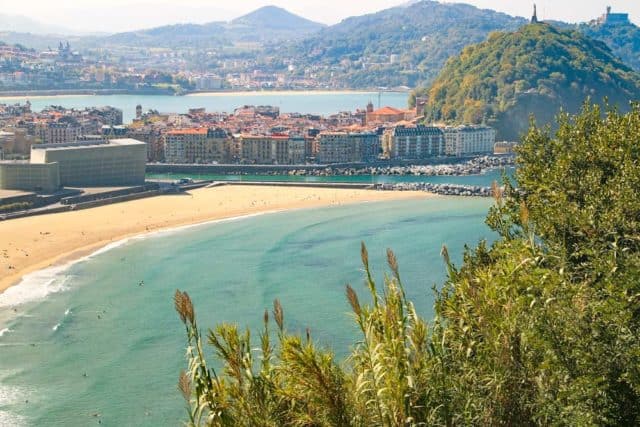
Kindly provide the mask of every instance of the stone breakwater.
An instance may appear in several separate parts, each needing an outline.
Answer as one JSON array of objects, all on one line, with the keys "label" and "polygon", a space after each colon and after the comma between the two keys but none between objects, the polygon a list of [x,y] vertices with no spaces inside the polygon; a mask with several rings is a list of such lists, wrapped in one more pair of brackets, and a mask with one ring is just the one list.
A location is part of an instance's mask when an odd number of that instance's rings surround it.
[{"label": "stone breakwater", "polygon": [[385,166],[378,165],[359,167],[340,167],[330,166],[320,169],[291,170],[285,173],[289,175],[306,176],[356,176],[360,175],[425,176],[453,176],[476,175],[481,174],[491,169],[514,166],[516,159],[512,156],[481,156],[462,163],[427,165]]},{"label": "stone breakwater", "polygon": [[389,191],[424,191],[436,194],[450,196],[461,196],[484,197],[492,197],[492,189],[489,187],[463,185],[445,184],[423,183],[397,183],[393,184],[377,184],[373,187],[378,190]]}]

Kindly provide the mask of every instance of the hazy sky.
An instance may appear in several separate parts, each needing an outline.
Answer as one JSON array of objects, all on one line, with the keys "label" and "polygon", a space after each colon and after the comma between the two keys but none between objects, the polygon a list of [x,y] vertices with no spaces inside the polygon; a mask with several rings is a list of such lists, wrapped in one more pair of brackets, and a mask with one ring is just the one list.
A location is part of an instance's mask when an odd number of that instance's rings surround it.
[{"label": "hazy sky", "polygon": [[[62,26],[76,30],[101,31],[111,32],[150,27],[169,23],[188,22],[202,23],[217,20],[229,20],[262,6],[271,4],[279,6],[310,19],[329,24],[336,23],[347,17],[372,12],[405,3],[406,0],[243,0],[232,1],[210,0],[10,0],[4,0],[0,13],[26,15],[41,21]],[[573,22],[589,20],[603,13],[609,3],[615,11],[627,11],[635,23],[640,23],[640,1],[636,0],[603,1],[597,0],[537,0],[539,16],[545,19],[556,19]],[[484,8],[489,8],[515,15],[530,17],[532,8],[533,0],[470,0],[461,2],[469,3]]]}]

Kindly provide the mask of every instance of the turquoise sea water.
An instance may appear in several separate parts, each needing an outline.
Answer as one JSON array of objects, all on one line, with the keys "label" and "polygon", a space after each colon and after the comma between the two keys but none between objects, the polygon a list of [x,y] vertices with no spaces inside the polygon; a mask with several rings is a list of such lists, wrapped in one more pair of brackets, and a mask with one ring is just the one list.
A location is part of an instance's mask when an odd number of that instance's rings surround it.
[{"label": "turquoise sea water", "polygon": [[[124,123],[129,123],[135,116],[135,106],[141,104],[144,111],[154,109],[160,112],[186,113],[188,109],[204,107],[210,112],[232,112],[236,108],[245,105],[270,105],[280,107],[281,112],[295,112],[328,115],[343,111],[354,111],[358,108],[363,109],[370,100],[377,105],[379,93],[375,92],[329,93],[323,92],[314,93],[310,92],[298,93],[292,92],[245,92],[236,93],[195,96],[139,95],[95,95],[89,96],[73,95],[69,96],[0,98],[0,103],[31,102],[33,111],[39,111],[50,105],[59,105],[69,108],[80,108],[96,106],[112,106],[123,110]],[[382,92],[380,96],[380,105],[398,108],[407,108],[408,94],[403,92]]]},{"label": "turquoise sea water", "polygon": [[[401,175],[369,175],[347,176],[336,175],[332,176],[300,176],[278,175],[223,175],[201,174],[183,174],[179,173],[161,174],[147,174],[148,179],[152,179],[174,180],[182,178],[189,178],[201,180],[230,181],[262,181],[295,182],[320,182],[333,183],[337,182],[356,183],[391,183],[414,182],[426,182],[438,184],[451,184],[485,186],[490,186],[495,181],[502,182],[502,175],[503,169],[493,169],[478,175],[454,176],[423,176]],[[514,168],[507,168],[506,170],[509,177],[513,175]]]},{"label": "turquoise sea water", "polygon": [[332,347],[343,357],[357,334],[347,314],[349,310],[344,294],[344,284],[351,283],[364,299],[365,291],[359,257],[360,240],[367,242],[376,277],[382,279],[386,247],[396,250],[407,293],[423,316],[432,317],[432,286],[443,282],[444,268],[439,249],[446,243],[455,262],[459,263],[464,246],[492,236],[483,222],[490,200],[475,198],[438,198],[422,200],[374,203],[269,214],[172,231],[134,239],[58,271],[43,272],[28,277],[26,282],[0,296],[0,389],[0,425],[67,426],[105,425],[112,426],[176,426],[184,420],[184,406],[175,383],[179,372],[184,366],[184,330],[174,310],[172,297],[176,287],[187,291],[194,297],[196,313],[201,326],[211,326],[224,320],[258,328],[265,308],[271,308],[274,297],[283,301],[287,329],[299,331],[310,325],[313,338]]}]

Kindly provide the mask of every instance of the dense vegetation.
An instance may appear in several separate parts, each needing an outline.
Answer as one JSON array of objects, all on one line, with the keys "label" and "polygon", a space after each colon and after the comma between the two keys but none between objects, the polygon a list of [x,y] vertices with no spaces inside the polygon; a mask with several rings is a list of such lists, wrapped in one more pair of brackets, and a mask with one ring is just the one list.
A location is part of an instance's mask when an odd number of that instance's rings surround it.
[{"label": "dense vegetation", "polygon": [[[279,49],[286,51],[283,55],[296,57],[307,66],[329,65],[340,66],[343,70],[332,69],[335,77],[349,87],[365,87],[406,85],[412,87],[433,79],[449,57],[458,54],[466,45],[484,40],[490,32],[498,30],[514,30],[524,23],[523,19],[489,10],[482,10],[466,4],[448,4],[431,1],[422,1],[411,4],[388,9],[372,14],[349,18],[308,37],[291,47],[283,46]],[[391,63],[390,55],[397,55],[398,59]]]},{"label": "dense vegetation", "polygon": [[628,65],[637,71],[640,71],[640,28],[630,23],[622,25],[591,25],[585,24],[578,26],[578,29],[587,36],[605,43],[611,48],[612,52]]},{"label": "dense vegetation", "polygon": [[560,115],[555,136],[545,127],[532,126],[518,151],[517,190],[507,181],[504,190],[494,187],[495,204],[486,221],[500,237],[491,245],[484,243],[466,251],[461,267],[451,264],[446,248],[442,248],[449,278],[436,296],[435,317],[430,323],[420,318],[404,294],[398,262],[392,252],[388,252],[389,275],[381,286],[371,277],[366,247],[361,248],[371,305],[361,304],[355,291],[347,286],[347,297],[362,335],[344,364],[338,364],[330,351],[317,346],[308,332],[305,338],[286,332],[284,309],[275,301],[272,321],[268,311],[264,315],[264,329],[254,345],[248,331],[240,331],[236,325],[221,325],[205,334],[223,368],[220,372],[209,366],[191,300],[186,292],[176,291],[175,305],[188,334],[188,371],[181,373],[179,385],[188,403],[190,420],[194,424],[230,426],[256,426],[553,425],[638,425],[640,421],[640,170],[640,106],[635,105],[627,115],[586,105],[579,116]]},{"label": "dense vegetation", "polygon": [[2,205],[0,205],[0,213],[4,213],[13,212],[17,211],[24,210],[31,208],[33,204],[29,202],[18,202],[14,203],[10,203]]},{"label": "dense vegetation", "polygon": [[590,39],[577,32],[562,31],[546,24],[527,25],[512,33],[493,33],[485,42],[465,48],[459,57],[450,60],[427,92],[426,118],[430,121],[446,121],[470,123],[485,123],[497,127],[499,139],[517,140],[527,128],[530,114],[534,114],[540,123],[550,123],[561,107],[570,112],[577,112],[586,97],[599,101],[606,97],[613,104],[625,108],[630,101],[640,99],[640,76],[618,60],[604,44]]}]

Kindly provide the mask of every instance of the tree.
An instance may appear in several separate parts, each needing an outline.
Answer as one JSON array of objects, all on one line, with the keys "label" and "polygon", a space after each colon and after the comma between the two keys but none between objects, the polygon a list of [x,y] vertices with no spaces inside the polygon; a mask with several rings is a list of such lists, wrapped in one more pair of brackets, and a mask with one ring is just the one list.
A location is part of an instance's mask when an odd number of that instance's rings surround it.
[{"label": "tree", "polygon": [[253,348],[248,331],[240,332],[234,325],[220,325],[206,335],[223,367],[220,373],[208,366],[190,297],[177,290],[174,304],[187,330],[189,370],[180,376],[180,386],[188,403],[191,423],[214,425],[384,426],[427,425],[638,425],[640,421],[640,170],[640,106],[634,105],[627,114],[586,104],[578,116],[559,115],[557,132],[553,137],[548,127],[540,128],[533,122],[518,151],[517,188],[505,177],[504,188],[494,186],[495,202],[486,221],[499,237],[491,246],[484,242],[466,251],[460,268],[451,264],[446,246],[442,251],[449,279],[436,294],[435,317],[429,324],[417,315],[412,303],[406,299],[395,254],[388,250],[389,274],[381,288],[370,274],[367,250],[363,244],[361,254],[372,305],[362,305],[353,289],[347,286],[347,296],[362,337],[345,363],[338,364],[330,350],[316,347],[308,331],[304,338],[286,331],[282,306],[274,302],[275,332],[266,311],[258,350]]}]

